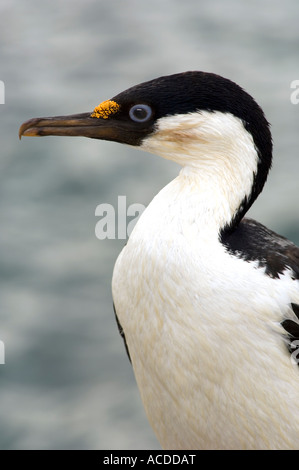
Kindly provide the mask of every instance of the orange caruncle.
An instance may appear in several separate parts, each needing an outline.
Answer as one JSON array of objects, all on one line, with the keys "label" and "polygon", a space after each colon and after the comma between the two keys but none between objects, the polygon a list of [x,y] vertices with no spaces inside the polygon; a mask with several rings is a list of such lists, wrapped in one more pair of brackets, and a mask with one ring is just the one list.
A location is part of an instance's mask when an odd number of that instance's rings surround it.
[{"label": "orange caruncle", "polygon": [[93,117],[107,119],[111,114],[115,114],[120,109],[120,105],[114,101],[108,100],[106,100],[98,105],[94,110],[90,117]]}]

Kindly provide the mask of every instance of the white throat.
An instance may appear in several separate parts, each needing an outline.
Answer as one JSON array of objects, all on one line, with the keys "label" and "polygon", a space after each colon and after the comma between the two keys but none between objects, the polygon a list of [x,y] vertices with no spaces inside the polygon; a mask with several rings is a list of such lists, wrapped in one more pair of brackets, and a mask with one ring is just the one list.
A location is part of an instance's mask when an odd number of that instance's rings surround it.
[{"label": "white throat", "polygon": [[183,115],[168,116],[158,120],[156,131],[144,140],[140,148],[144,150],[174,161],[183,166],[180,176],[182,184],[186,183],[186,191],[188,184],[194,182],[198,192],[203,198],[202,203],[206,202],[206,210],[211,211],[211,217],[220,228],[229,224],[236,213],[245,197],[249,197],[251,193],[254,177],[257,172],[258,156],[252,136],[245,128],[241,120],[228,113],[202,111]]}]

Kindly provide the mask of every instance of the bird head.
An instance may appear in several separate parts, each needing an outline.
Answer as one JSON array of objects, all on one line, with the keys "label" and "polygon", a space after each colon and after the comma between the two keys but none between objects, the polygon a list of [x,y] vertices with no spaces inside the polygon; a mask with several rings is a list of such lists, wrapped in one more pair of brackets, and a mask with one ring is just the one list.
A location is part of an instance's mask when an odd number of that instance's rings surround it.
[{"label": "bird head", "polygon": [[91,112],[66,116],[35,118],[24,123],[20,128],[19,136],[46,136],[50,135],[71,136],[80,136],[128,144],[177,162],[183,166],[203,171],[225,173],[238,179],[242,173],[249,182],[243,196],[243,201],[238,212],[238,220],[243,216],[262,189],[270,169],[272,157],[272,141],[268,123],[262,110],[251,96],[235,83],[216,74],[193,71],[158,78],[132,87],[101,103]]}]

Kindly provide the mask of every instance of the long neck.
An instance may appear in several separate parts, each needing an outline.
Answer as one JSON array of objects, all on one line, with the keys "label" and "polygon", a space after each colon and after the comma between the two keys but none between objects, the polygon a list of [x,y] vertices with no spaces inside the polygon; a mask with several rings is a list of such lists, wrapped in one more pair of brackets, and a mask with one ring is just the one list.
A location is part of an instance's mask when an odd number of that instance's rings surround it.
[{"label": "long neck", "polygon": [[[190,217],[197,218],[208,227],[215,229],[217,233],[226,227],[230,226],[232,222],[236,217],[239,211],[245,196],[244,191],[246,185],[240,185],[240,180],[231,176],[227,178],[225,173],[223,174],[217,167],[217,171],[207,171],[203,171],[185,166],[181,171],[175,183],[176,188],[180,194],[181,203],[184,205],[186,214],[190,213]],[[253,178],[253,171],[246,182],[250,191],[251,185]]]},{"label": "long neck", "polygon": [[181,240],[197,248],[201,245],[205,251],[218,245],[219,236],[223,228],[227,226],[231,221],[239,202],[235,195],[230,194],[226,190],[224,184],[220,184],[215,175],[203,174],[191,168],[184,167],[176,178],[159,192],[141,216],[130,238],[137,238],[139,243],[141,239],[148,241],[148,246],[161,246],[162,239],[171,246],[178,246]]},{"label": "long neck", "polygon": [[201,217],[209,217],[215,221],[219,230],[223,230],[239,220],[244,214],[258,193],[252,197],[252,190],[258,178],[259,157],[251,133],[246,130],[241,120],[229,114],[205,112],[207,113],[196,113],[179,118],[178,116],[165,118],[160,124],[157,131],[145,141],[142,147],[146,150],[156,153],[167,159],[173,160],[183,166],[178,179],[181,189],[185,195],[185,203],[186,211],[190,209],[192,196],[198,198],[199,208],[193,207],[193,210],[201,212]]}]

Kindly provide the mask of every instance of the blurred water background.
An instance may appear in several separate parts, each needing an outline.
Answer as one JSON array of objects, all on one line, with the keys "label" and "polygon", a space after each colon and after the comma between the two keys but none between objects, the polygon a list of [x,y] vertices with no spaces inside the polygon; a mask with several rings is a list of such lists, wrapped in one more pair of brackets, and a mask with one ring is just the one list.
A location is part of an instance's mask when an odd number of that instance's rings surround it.
[{"label": "blurred water background", "polygon": [[203,70],[218,73],[237,82],[256,98],[271,123],[275,147],[273,168],[265,190],[249,214],[299,244],[298,183],[299,173],[298,142],[299,107],[290,102],[291,82],[299,77],[298,0],[237,1],[124,0],[55,0],[40,2],[36,0],[0,0],[0,78],[5,84],[5,104],[0,104],[1,168],[0,175],[1,233],[1,286],[0,339],[5,343],[6,365],[0,365],[0,449],[157,449],[159,445],[146,419],[130,365],[116,327],[113,313],[110,284],[114,262],[126,240],[98,240],[95,235],[95,207],[106,202],[117,208],[118,195],[126,195],[128,205],[136,202],[147,205],[155,194],[177,174],[178,166],[157,157],[117,144],[79,138],[17,138],[19,124],[32,117],[67,114],[90,111],[100,102],[137,83],[163,75],[188,70]]}]

